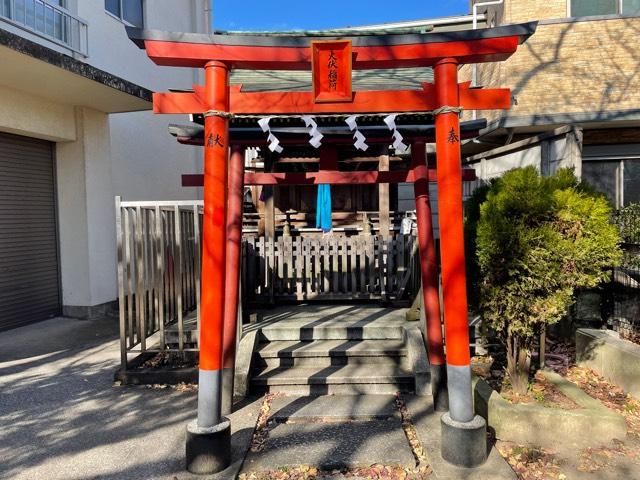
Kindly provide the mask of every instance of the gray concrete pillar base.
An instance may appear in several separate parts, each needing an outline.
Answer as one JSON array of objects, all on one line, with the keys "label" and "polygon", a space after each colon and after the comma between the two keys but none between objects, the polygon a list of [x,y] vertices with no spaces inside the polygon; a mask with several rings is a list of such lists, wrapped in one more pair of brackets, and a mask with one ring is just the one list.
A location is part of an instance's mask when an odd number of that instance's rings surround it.
[{"label": "gray concrete pillar base", "polygon": [[445,412],[449,410],[449,402],[447,384],[447,369],[446,365],[437,365],[431,364],[430,368],[431,370],[431,379],[432,393],[434,405],[434,410],[437,412]]},{"label": "gray concrete pillar base", "polygon": [[456,466],[469,468],[473,468],[481,465],[487,460],[487,448],[486,425],[485,419],[477,415],[469,422],[458,422],[452,419],[447,411],[441,418],[441,454],[444,460]]},{"label": "gray concrete pillar base", "polygon": [[231,424],[229,419],[223,417],[221,423],[210,428],[202,428],[197,426],[197,420],[192,421],[187,425],[186,448],[186,467],[189,472],[202,475],[218,473],[229,467],[231,463]]},{"label": "gray concrete pillar base", "polygon": [[234,381],[234,368],[224,368],[222,371],[222,388],[221,411],[221,415],[228,415],[232,413],[233,409]]}]

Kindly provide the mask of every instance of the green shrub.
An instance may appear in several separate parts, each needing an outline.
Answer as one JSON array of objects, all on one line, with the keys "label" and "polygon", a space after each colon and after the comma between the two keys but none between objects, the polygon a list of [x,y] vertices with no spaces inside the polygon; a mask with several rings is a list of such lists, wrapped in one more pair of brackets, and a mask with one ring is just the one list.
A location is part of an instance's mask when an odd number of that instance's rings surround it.
[{"label": "green shrub", "polygon": [[608,277],[607,268],[615,265],[620,261],[619,234],[617,228],[609,223],[611,212],[609,204],[604,197],[581,185],[570,170],[561,170],[551,177],[541,177],[534,167],[511,170],[491,185],[485,202],[481,205],[477,229],[477,259],[481,279],[479,308],[489,326],[497,332],[507,349],[507,369],[513,389],[520,393],[526,392],[530,367],[532,345],[542,328],[559,321],[573,302],[574,291],[579,288],[593,288]]},{"label": "green shrub", "polygon": [[640,206],[639,202],[634,204],[631,204],[618,210],[614,216],[614,220],[620,229],[622,240],[627,243],[640,244]]}]

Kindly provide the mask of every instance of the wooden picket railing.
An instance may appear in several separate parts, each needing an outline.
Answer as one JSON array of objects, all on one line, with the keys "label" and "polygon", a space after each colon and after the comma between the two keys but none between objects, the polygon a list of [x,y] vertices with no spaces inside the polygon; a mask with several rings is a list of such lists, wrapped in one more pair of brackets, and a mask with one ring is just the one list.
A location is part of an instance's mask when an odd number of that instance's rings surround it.
[{"label": "wooden picket railing", "polygon": [[243,294],[249,302],[273,302],[277,300],[290,300],[307,301],[312,300],[399,299],[409,292],[414,293],[419,287],[416,283],[418,278],[417,241],[413,235],[399,235],[388,237],[368,235],[348,236],[327,235],[323,236],[313,236],[281,237],[271,240],[260,237],[246,238],[243,244]]},{"label": "wooden picket railing", "polygon": [[[126,368],[128,355],[149,352],[180,351],[198,351],[200,263],[203,201],[126,202],[116,197],[117,266],[121,352],[122,366]],[[283,300],[303,301],[322,300],[397,300],[415,293],[419,288],[419,264],[416,238],[412,235],[397,235],[390,237],[360,234],[351,236],[312,234],[308,236],[280,236],[274,240],[247,235],[243,238],[242,285],[243,301],[247,304],[272,303]]]}]

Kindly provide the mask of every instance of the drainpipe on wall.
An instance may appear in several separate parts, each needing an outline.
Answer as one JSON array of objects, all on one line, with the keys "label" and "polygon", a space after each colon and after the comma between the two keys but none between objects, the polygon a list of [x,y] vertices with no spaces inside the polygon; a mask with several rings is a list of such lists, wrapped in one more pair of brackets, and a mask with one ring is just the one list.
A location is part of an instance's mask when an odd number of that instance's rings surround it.
[{"label": "drainpipe on wall", "polygon": [[[499,5],[503,5],[505,0],[494,0],[490,1],[473,3],[472,17],[473,15],[472,25],[472,29],[475,30],[478,28],[478,8]],[[471,87],[478,87],[478,69],[477,64],[473,64],[472,72]],[[473,121],[477,119],[477,110],[473,110],[472,117]]]},{"label": "drainpipe on wall", "polygon": [[206,23],[207,23],[206,33],[210,34],[212,32],[213,10],[213,0],[205,0],[205,7],[204,5]]}]

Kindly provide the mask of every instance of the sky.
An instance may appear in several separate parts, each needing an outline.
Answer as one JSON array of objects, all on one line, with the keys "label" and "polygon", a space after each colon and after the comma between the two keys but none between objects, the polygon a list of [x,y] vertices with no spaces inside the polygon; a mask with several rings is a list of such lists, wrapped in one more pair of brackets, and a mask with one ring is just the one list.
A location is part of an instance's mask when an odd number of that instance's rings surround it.
[{"label": "sky", "polygon": [[420,19],[457,15],[469,13],[469,0],[262,0],[212,0],[213,8],[213,28],[219,30],[279,30],[321,29]]}]

